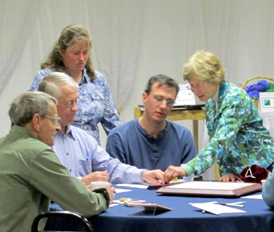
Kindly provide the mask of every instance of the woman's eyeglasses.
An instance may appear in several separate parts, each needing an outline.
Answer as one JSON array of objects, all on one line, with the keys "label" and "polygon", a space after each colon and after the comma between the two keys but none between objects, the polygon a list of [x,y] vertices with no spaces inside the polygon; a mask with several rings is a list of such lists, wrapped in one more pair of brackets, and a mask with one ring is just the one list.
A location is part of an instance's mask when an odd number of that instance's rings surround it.
[{"label": "woman's eyeglasses", "polygon": [[186,88],[193,91],[194,89],[199,90],[203,90],[207,83],[201,84],[197,84],[196,86],[190,85],[188,82],[186,85]]}]

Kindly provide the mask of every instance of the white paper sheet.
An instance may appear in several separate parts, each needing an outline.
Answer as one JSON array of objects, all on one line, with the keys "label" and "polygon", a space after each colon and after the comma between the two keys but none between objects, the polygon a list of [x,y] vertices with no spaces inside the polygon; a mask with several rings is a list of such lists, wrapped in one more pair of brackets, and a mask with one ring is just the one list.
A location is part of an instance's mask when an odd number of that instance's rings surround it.
[{"label": "white paper sheet", "polygon": [[117,184],[116,186],[122,187],[121,186],[127,187],[138,188],[147,189],[148,186],[147,185],[137,184]]},{"label": "white paper sheet", "polygon": [[114,203],[108,206],[111,207],[119,205],[120,204],[116,204]]},{"label": "white paper sheet", "polygon": [[189,203],[189,204],[206,212],[208,212],[217,215],[229,214],[236,213],[245,213],[246,211],[238,209],[231,207],[226,206],[218,204],[216,203],[218,202],[209,202],[205,203]]},{"label": "white paper sheet", "polygon": [[115,192],[118,193],[129,192],[133,190],[127,189],[119,189],[115,188]]},{"label": "white paper sheet", "polygon": [[254,195],[241,197],[241,198],[252,199],[263,199],[262,196],[262,194],[257,194],[259,195]]}]

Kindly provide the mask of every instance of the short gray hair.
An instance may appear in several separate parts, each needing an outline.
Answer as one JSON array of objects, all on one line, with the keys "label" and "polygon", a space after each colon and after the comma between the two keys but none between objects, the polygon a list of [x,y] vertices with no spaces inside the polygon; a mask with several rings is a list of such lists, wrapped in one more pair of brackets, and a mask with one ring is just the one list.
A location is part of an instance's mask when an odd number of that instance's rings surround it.
[{"label": "short gray hair", "polygon": [[42,117],[46,116],[47,113],[51,113],[51,107],[49,107],[49,104],[51,100],[56,106],[57,104],[57,100],[53,97],[45,93],[44,93],[37,91],[30,91],[32,92],[27,92],[20,95],[15,99],[13,101],[9,110],[9,114],[12,124],[13,125],[24,126],[30,122],[35,114],[39,114]]},{"label": "short gray hair", "polygon": [[64,73],[60,72],[53,72],[43,78],[39,86],[38,92],[39,91],[44,92],[56,98],[57,100],[62,94],[60,88],[61,86],[66,84],[70,86],[74,87],[78,89],[79,87],[77,83],[75,82],[73,78]]}]

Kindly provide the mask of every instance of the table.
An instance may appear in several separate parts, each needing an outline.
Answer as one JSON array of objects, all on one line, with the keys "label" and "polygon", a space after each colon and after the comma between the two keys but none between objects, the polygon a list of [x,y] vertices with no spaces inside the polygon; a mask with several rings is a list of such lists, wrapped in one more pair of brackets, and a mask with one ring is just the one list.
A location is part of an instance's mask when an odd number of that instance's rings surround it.
[{"label": "table", "polygon": [[[163,195],[156,193],[156,190],[151,190],[116,186],[117,189],[130,189],[133,191],[121,193],[117,193],[115,199],[119,199],[122,197],[128,197],[134,199],[138,198],[144,200],[148,203],[156,203],[168,207],[173,208],[173,210],[157,214],[153,217],[152,212],[145,212],[142,207],[128,207],[121,205],[111,207],[105,212],[99,215],[89,218],[94,231],[99,232],[106,232],[110,231],[119,232],[174,232],[181,231],[194,232],[213,231],[232,232],[236,231],[265,232],[274,230],[274,212],[265,203],[262,199],[225,198],[211,197],[173,196]],[[192,203],[211,202],[209,201],[228,202],[245,201],[245,208],[239,208],[246,211],[246,213],[231,214],[219,216],[207,213],[203,214],[200,210],[188,204]],[[53,204],[50,210],[60,210],[59,205]],[[52,228],[54,223],[62,223],[48,221],[48,229]]]}]

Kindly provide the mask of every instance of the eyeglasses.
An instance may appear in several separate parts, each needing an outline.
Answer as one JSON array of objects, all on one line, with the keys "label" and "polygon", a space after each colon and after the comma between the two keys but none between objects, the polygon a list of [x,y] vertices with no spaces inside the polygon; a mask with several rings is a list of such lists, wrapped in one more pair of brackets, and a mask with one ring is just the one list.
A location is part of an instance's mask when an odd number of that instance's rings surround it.
[{"label": "eyeglasses", "polygon": [[166,99],[166,105],[170,108],[172,108],[174,104],[175,101],[172,99],[167,99],[162,96],[158,95],[153,95],[153,96],[157,103],[162,103],[164,99],[165,101]]},{"label": "eyeglasses", "polygon": [[207,83],[207,82],[203,84],[198,84],[195,86],[191,85],[188,83],[186,84],[186,88],[190,90],[195,90],[193,89],[199,90],[203,90]]},{"label": "eyeglasses", "polygon": [[77,98],[76,100],[72,100],[68,102],[65,103],[61,102],[57,102],[63,104],[64,105],[68,108],[72,107],[75,103],[77,106]]},{"label": "eyeglasses", "polygon": [[55,117],[47,116],[43,116],[46,118],[52,119],[51,120],[54,126],[60,124],[60,117]]}]

